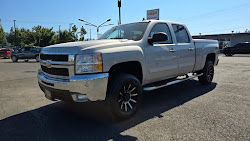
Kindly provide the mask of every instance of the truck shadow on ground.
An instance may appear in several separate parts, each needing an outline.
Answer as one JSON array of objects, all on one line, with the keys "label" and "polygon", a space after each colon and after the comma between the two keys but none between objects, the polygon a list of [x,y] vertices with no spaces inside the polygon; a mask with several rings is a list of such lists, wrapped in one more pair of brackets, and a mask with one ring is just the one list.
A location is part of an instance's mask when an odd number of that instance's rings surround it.
[{"label": "truck shadow on ground", "polygon": [[62,102],[57,102],[53,104],[47,105],[37,109],[29,111],[6,118],[0,121],[0,140],[107,140],[111,139],[116,140],[136,140],[136,137],[121,134],[122,132],[148,120],[157,117],[163,117],[161,114],[175,107],[177,107],[189,101],[205,94],[213,90],[217,84],[213,83],[207,86],[203,86],[194,80],[190,80],[178,84],[150,92],[144,93],[143,103],[141,108],[136,115],[129,119],[124,121],[120,121],[113,117],[109,109],[104,102],[93,102],[77,104],[69,104]]},{"label": "truck shadow on ground", "polygon": [[228,57],[226,58],[235,57],[250,57],[250,54],[236,54],[232,56],[227,56],[223,55],[222,57]]}]

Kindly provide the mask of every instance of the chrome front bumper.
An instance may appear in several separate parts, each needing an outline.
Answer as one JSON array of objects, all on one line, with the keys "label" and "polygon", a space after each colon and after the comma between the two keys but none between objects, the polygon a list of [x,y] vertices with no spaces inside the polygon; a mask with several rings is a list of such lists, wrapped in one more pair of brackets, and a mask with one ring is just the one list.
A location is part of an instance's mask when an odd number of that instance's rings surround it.
[{"label": "chrome front bumper", "polygon": [[85,102],[89,100],[91,101],[104,100],[105,100],[106,96],[107,87],[108,79],[108,73],[93,74],[79,75],[74,75],[67,79],[58,77],[56,76],[45,73],[39,69],[37,75],[39,84],[43,86],[40,88],[44,91],[50,91],[53,95],[53,90],[59,90],[68,91],[73,101],[78,102]]}]

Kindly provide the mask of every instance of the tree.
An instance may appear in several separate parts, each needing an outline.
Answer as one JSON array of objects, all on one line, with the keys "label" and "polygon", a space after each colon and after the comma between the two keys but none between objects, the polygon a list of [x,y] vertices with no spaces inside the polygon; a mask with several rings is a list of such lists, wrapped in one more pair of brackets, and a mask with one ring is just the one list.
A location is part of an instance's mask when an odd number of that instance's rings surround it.
[{"label": "tree", "polygon": [[77,31],[78,29],[75,24],[72,28],[73,40],[75,41],[79,40],[77,38]]},{"label": "tree", "polygon": [[20,37],[19,37],[21,40],[20,44],[22,45],[20,46],[34,46],[35,40],[34,33],[32,32],[28,29],[26,30],[25,28],[21,28],[20,31]]},{"label": "tree", "polygon": [[81,39],[80,37],[80,41],[83,41],[84,39],[84,35],[88,34],[87,33],[83,26],[81,28],[80,35]]},{"label": "tree", "polygon": [[53,26],[52,28],[45,28],[39,25],[38,26],[34,26],[32,29],[33,33],[34,31],[35,44],[33,45],[43,47],[50,45],[51,45],[52,41],[51,43],[52,38],[55,34],[55,32],[51,30],[53,30]]},{"label": "tree", "polygon": [[[22,35],[21,34],[18,28],[17,29],[17,26],[15,30],[12,26],[9,34],[7,37],[7,42],[11,43],[13,46],[20,46],[21,44],[21,39],[20,39]],[[15,31],[16,33],[16,42],[15,39]]]},{"label": "tree", "polygon": [[2,49],[4,47],[5,41],[5,34],[3,28],[1,24],[1,18],[0,21],[0,42]]}]

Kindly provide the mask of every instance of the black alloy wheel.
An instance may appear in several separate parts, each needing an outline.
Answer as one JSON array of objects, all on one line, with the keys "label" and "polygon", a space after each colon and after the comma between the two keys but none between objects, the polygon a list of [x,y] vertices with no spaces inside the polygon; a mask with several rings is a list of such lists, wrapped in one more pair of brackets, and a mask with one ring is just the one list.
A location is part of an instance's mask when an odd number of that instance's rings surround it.
[{"label": "black alloy wheel", "polygon": [[202,71],[200,72],[204,74],[203,75],[198,77],[199,81],[202,85],[207,85],[211,83],[213,79],[214,75],[214,65],[212,61],[208,60],[207,60],[205,65]]},{"label": "black alloy wheel", "polygon": [[136,108],[136,105],[138,97],[138,93],[136,88],[137,87],[132,84],[128,84],[123,86],[123,89],[120,89],[118,100],[119,106],[121,111],[125,112],[129,112],[130,111],[134,109],[132,108]]},{"label": "black alloy wheel", "polygon": [[121,119],[126,119],[134,115],[137,111],[140,106],[142,97],[142,87],[140,82],[134,75],[123,73],[112,75],[109,81],[108,88],[108,90],[106,100],[110,106],[112,113],[117,117]]}]

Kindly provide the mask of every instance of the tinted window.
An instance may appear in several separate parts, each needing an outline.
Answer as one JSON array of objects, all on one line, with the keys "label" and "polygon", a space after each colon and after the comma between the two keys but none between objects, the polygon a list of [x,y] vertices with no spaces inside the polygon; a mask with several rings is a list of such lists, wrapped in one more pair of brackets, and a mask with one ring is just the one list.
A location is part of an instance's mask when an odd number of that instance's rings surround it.
[{"label": "tinted window", "polygon": [[35,47],[31,49],[34,51],[40,51],[41,49],[42,48],[37,48]]},{"label": "tinted window", "polygon": [[166,43],[164,44],[168,43],[172,43],[172,39],[170,31],[167,25],[168,24],[163,23],[159,23],[155,25],[154,26],[151,30],[150,35],[149,33],[149,37],[153,37],[154,34],[159,32],[163,32],[167,34],[168,36],[168,40],[166,41],[160,42],[156,42],[159,43],[163,44]]},{"label": "tinted window", "polygon": [[31,49],[31,47],[26,47],[25,46],[24,51],[30,51]]},{"label": "tinted window", "polygon": [[246,48],[250,47],[250,44],[246,43],[241,43],[237,44],[233,47],[240,48]]},{"label": "tinted window", "polygon": [[188,34],[184,26],[183,25],[173,24],[172,27],[173,25],[174,32],[176,36],[176,38],[178,43],[189,43],[190,41]]}]

